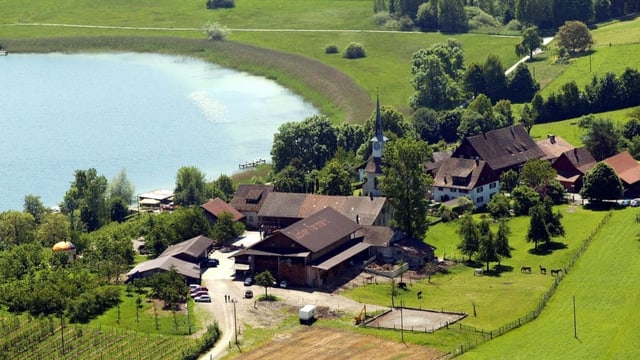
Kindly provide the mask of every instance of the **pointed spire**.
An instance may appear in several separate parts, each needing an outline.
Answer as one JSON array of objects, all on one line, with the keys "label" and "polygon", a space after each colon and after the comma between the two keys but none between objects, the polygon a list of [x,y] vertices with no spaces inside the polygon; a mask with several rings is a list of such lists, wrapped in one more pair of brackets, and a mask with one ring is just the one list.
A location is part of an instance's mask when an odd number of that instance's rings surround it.
[{"label": "pointed spire", "polygon": [[376,138],[381,142],[384,136],[383,134],[382,123],[381,114],[379,97],[379,93],[377,93],[376,115],[375,134]]}]

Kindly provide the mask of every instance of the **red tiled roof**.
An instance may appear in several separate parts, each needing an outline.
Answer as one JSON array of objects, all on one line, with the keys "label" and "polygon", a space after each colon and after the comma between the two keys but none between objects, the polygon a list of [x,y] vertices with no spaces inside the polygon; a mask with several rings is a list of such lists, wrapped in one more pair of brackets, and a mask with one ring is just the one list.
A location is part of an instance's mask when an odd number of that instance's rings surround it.
[{"label": "red tiled roof", "polygon": [[217,218],[224,212],[230,213],[233,217],[233,221],[238,221],[245,217],[245,216],[229,204],[223,200],[219,198],[209,200],[209,201],[201,206],[203,209]]},{"label": "red tiled roof", "polygon": [[628,185],[631,185],[640,182],[640,164],[632,157],[628,151],[625,151],[603,160],[606,163],[611,166],[621,180]]}]

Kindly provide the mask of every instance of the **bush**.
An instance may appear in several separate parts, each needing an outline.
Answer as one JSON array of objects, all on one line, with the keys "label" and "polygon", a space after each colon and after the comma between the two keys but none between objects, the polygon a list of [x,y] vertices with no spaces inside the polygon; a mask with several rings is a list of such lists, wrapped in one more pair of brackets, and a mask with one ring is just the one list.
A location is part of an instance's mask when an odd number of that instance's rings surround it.
[{"label": "bush", "polygon": [[364,47],[361,43],[351,42],[347,47],[344,52],[343,57],[349,59],[354,59],[366,57],[366,52]]},{"label": "bush", "polygon": [[507,29],[513,31],[521,31],[523,27],[522,26],[522,25],[518,20],[514,19],[508,22],[506,26]]},{"label": "bush", "polygon": [[208,0],[206,5],[207,9],[226,8],[231,8],[235,7],[235,0]]},{"label": "bush", "polygon": [[338,46],[334,44],[330,44],[325,47],[325,53],[328,54],[337,54],[339,51]]},{"label": "bush", "polygon": [[466,7],[465,9],[467,14],[468,22],[470,29],[495,28],[499,27],[500,23],[493,17],[489,14],[477,7]]},{"label": "bush", "polygon": [[400,32],[401,31],[413,31],[414,29],[414,25],[415,25],[413,21],[410,17],[406,16],[403,16],[398,23]]},{"label": "bush", "polygon": [[390,14],[386,11],[382,11],[374,14],[373,19],[374,24],[379,27],[385,27],[387,23],[387,22],[391,20],[391,18]]},{"label": "bush", "polygon": [[208,21],[203,27],[203,31],[208,39],[216,41],[222,41],[230,34],[230,30],[226,27],[216,22],[212,23]]}]

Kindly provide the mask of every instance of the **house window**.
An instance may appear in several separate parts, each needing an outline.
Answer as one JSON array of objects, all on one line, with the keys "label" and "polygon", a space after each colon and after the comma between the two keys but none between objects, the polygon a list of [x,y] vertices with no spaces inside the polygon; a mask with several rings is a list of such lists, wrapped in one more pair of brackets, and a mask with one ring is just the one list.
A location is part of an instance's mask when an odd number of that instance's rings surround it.
[{"label": "house window", "polygon": [[481,186],[477,188],[476,191],[478,193],[484,192],[483,191],[483,187]]},{"label": "house window", "polygon": [[478,197],[476,201],[478,203],[480,203],[484,201],[483,197]]},{"label": "house window", "polygon": [[438,188],[439,191],[443,191],[444,190],[443,187],[438,187]]},{"label": "house window", "polygon": [[458,189],[452,188],[451,187],[450,192],[454,193],[458,191],[456,190]]},{"label": "house window", "polygon": [[460,189],[460,193],[466,193],[464,194],[468,193],[468,190],[464,189]]},{"label": "house window", "polygon": [[496,187],[496,183],[491,183],[489,186],[490,189],[492,189]]}]

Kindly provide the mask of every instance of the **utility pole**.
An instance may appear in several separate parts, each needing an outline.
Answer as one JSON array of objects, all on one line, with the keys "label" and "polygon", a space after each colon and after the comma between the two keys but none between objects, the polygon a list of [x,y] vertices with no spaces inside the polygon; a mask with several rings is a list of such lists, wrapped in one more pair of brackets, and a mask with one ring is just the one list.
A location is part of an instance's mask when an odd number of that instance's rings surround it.
[{"label": "utility pole", "polygon": [[404,334],[403,317],[403,301],[400,302],[400,306],[401,324],[401,340],[403,344],[404,342]]},{"label": "utility pole", "polygon": [[577,331],[576,314],[576,308],[575,295],[573,295],[573,311],[574,329],[574,336],[577,340]]},{"label": "utility pole", "polygon": [[234,327],[235,339],[236,346],[238,344],[238,340],[237,333],[238,335],[237,326],[236,307],[236,299],[235,299],[231,302],[233,302],[234,323]]},{"label": "utility pole", "polygon": [[63,356],[65,355],[65,351],[64,336],[64,313],[62,312],[60,312],[61,330],[61,338],[62,352]]},{"label": "utility pole", "polygon": [[187,297],[186,306],[186,312],[188,327],[188,332],[190,336],[192,333],[190,321],[189,308],[189,301]]}]

